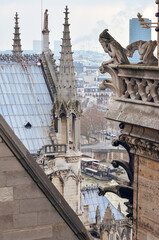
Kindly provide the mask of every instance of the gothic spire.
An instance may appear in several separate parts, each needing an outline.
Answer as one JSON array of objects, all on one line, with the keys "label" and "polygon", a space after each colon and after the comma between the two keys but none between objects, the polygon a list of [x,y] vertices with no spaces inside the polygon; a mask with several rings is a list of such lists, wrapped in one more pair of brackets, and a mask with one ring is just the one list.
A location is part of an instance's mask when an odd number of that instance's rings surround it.
[{"label": "gothic spire", "polygon": [[110,223],[114,218],[110,205],[110,203],[108,203],[105,213],[103,219],[103,223]]},{"label": "gothic spire", "polygon": [[21,42],[18,23],[19,16],[18,18],[18,13],[16,12],[14,19],[15,17],[15,25],[14,30],[15,28],[13,43],[12,47],[13,45],[13,52],[12,50],[13,55],[20,54],[18,55],[22,55],[21,44]]},{"label": "gothic spire", "polygon": [[76,83],[74,69],[73,60],[72,53],[73,55],[71,41],[70,37],[70,33],[68,19],[69,19],[68,16],[69,12],[68,11],[68,7],[66,6],[64,14],[65,14],[65,18],[63,35],[61,49],[60,65],[59,76],[59,97],[63,100],[67,102],[70,100],[74,101],[74,99],[75,101],[77,96],[76,89]]}]

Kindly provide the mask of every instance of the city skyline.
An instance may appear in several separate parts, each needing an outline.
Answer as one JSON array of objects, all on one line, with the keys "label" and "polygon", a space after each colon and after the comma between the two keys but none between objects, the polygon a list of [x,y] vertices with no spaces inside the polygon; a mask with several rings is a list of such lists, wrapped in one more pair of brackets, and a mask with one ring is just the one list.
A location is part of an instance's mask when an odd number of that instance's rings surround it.
[{"label": "city skyline", "polygon": [[[21,36],[22,48],[24,50],[32,50],[33,46],[33,40],[41,40],[42,19],[44,10],[48,8],[49,18],[50,42],[50,48],[53,49],[53,44],[55,40],[61,40],[64,20],[64,14],[63,14],[65,6],[68,5],[70,13],[69,18],[72,45],[74,50],[89,50],[103,52],[99,42],[98,41],[98,37],[102,30],[106,28],[109,29],[110,34],[124,47],[129,44],[129,18],[135,18],[139,11],[143,16],[152,20],[152,21],[156,21],[155,13],[157,12],[155,1],[145,0],[134,0],[132,5],[130,1],[124,0],[117,1],[117,0],[108,1],[100,0],[101,1],[91,0],[91,4],[89,0],[78,0],[74,1],[70,0],[61,0],[57,1],[45,0],[30,0],[26,1],[14,0],[15,1],[7,0],[2,0],[0,4],[1,13],[0,16],[0,27],[1,31],[0,48],[1,51],[12,49],[14,26],[14,16],[17,11],[19,15],[19,23]],[[156,32],[152,29],[152,39],[156,39]]]}]

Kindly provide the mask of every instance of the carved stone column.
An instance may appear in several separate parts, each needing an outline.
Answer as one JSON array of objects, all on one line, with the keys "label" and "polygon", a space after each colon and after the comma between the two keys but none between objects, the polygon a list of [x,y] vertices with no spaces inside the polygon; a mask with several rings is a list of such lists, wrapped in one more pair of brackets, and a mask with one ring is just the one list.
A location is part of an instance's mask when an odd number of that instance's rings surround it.
[{"label": "carved stone column", "polygon": [[58,132],[60,138],[61,136],[61,119],[62,118],[58,117]]},{"label": "carved stone column", "polygon": [[80,142],[81,132],[80,119],[80,117],[76,120],[78,121],[77,125],[78,139],[78,149],[80,152],[81,146]]},{"label": "carved stone column", "polygon": [[69,153],[69,118],[67,115],[66,120],[66,152]]},{"label": "carved stone column", "polygon": [[77,129],[78,123],[78,121],[75,117],[74,119],[74,137],[75,151],[79,150],[78,149],[78,127]]}]

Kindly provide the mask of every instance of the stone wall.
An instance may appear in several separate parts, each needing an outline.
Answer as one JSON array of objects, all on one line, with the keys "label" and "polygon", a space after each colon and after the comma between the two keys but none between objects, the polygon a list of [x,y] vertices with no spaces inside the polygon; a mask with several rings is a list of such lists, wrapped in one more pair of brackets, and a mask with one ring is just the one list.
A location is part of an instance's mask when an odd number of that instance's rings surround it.
[{"label": "stone wall", "polygon": [[[159,239],[159,189],[159,178],[158,176],[159,170],[159,93],[158,89],[159,83],[159,70],[158,66],[134,65],[130,64],[112,65],[114,64],[108,65],[104,64],[101,68],[102,73],[108,73],[113,77],[111,82],[104,80],[101,89],[103,90],[107,88],[113,89],[115,96],[109,107],[106,118],[110,120],[114,120],[120,122],[121,134],[116,142],[116,146],[121,145],[128,151],[129,157],[129,163],[117,162],[114,164],[124,166],[129,175],[129,189],[126,184],[124,189],[131,191],[128,197],[129,201],[127,205],[128,209],[128,217],[133,220],[133,240],[155,240]],[[120,189],[122,193],[122,187]]]},{"label": "stone wall", "polygon": [[159,165],[157,161],[144,157],[140,156],[136,156],[134,170],[134,206],[133,213],[135,221],[134,224],[134,239],[136,239],[136,235],[137,235],[137,239],[147,240],[149,239],[153,240],[152,239],[156,240],[159,239]]},{"label": "stone wall", "polygon": [[39,240],[66,239],[73,240],[78,239],[63,219],[35,183],[16,158],[3,141],[1,141],[0,144],[0,239],[3,240],[26,240],[41,239]]}]

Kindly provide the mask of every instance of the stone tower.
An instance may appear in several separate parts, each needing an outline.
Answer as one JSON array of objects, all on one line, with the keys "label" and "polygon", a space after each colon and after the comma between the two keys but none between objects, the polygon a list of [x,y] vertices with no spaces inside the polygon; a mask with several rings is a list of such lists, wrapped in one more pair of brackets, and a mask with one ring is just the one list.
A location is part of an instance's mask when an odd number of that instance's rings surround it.
[{"label": "stone tower", "polygon": [[12,50],[13,55],[18,55],[16,54],[21,55],[22,55],[21,44],[21,42],[18,23],[19,16],[18,18],[18,14],[16,11],[15,18],[15,25],[14,30],[15,28],[13,43],[12,47],[13,45],[13,52]]},{"label": "stone tower", "polygon": [[60,68],[59,72],[57,71],[54,58],[49,46],[48,14],[46,9],[44,16],[44,28],[42,32],[43,36],[43,51],[41,55],[42,64],[53,95],[54,103],[52,113],[53,123],[50,128],[50,132],[52,137],[52,145],[44,146],[44,149],[48,149],[47,154],[46,152],[42,158],[46,160],[48,169],[49,167],[49,172],[51,172],[50,177],[53,183],[75,212],[79,215],[81,215],[81,196],[80,192],[81,188],[81,167],[80,165],[81,161],[80,142],[80,125],[81,107],[80,103],[77,99],[75,75],[74,70],[70,36],[68,20],[68,8],[66,5],[65,12],[65,19],[60,62]]}]

